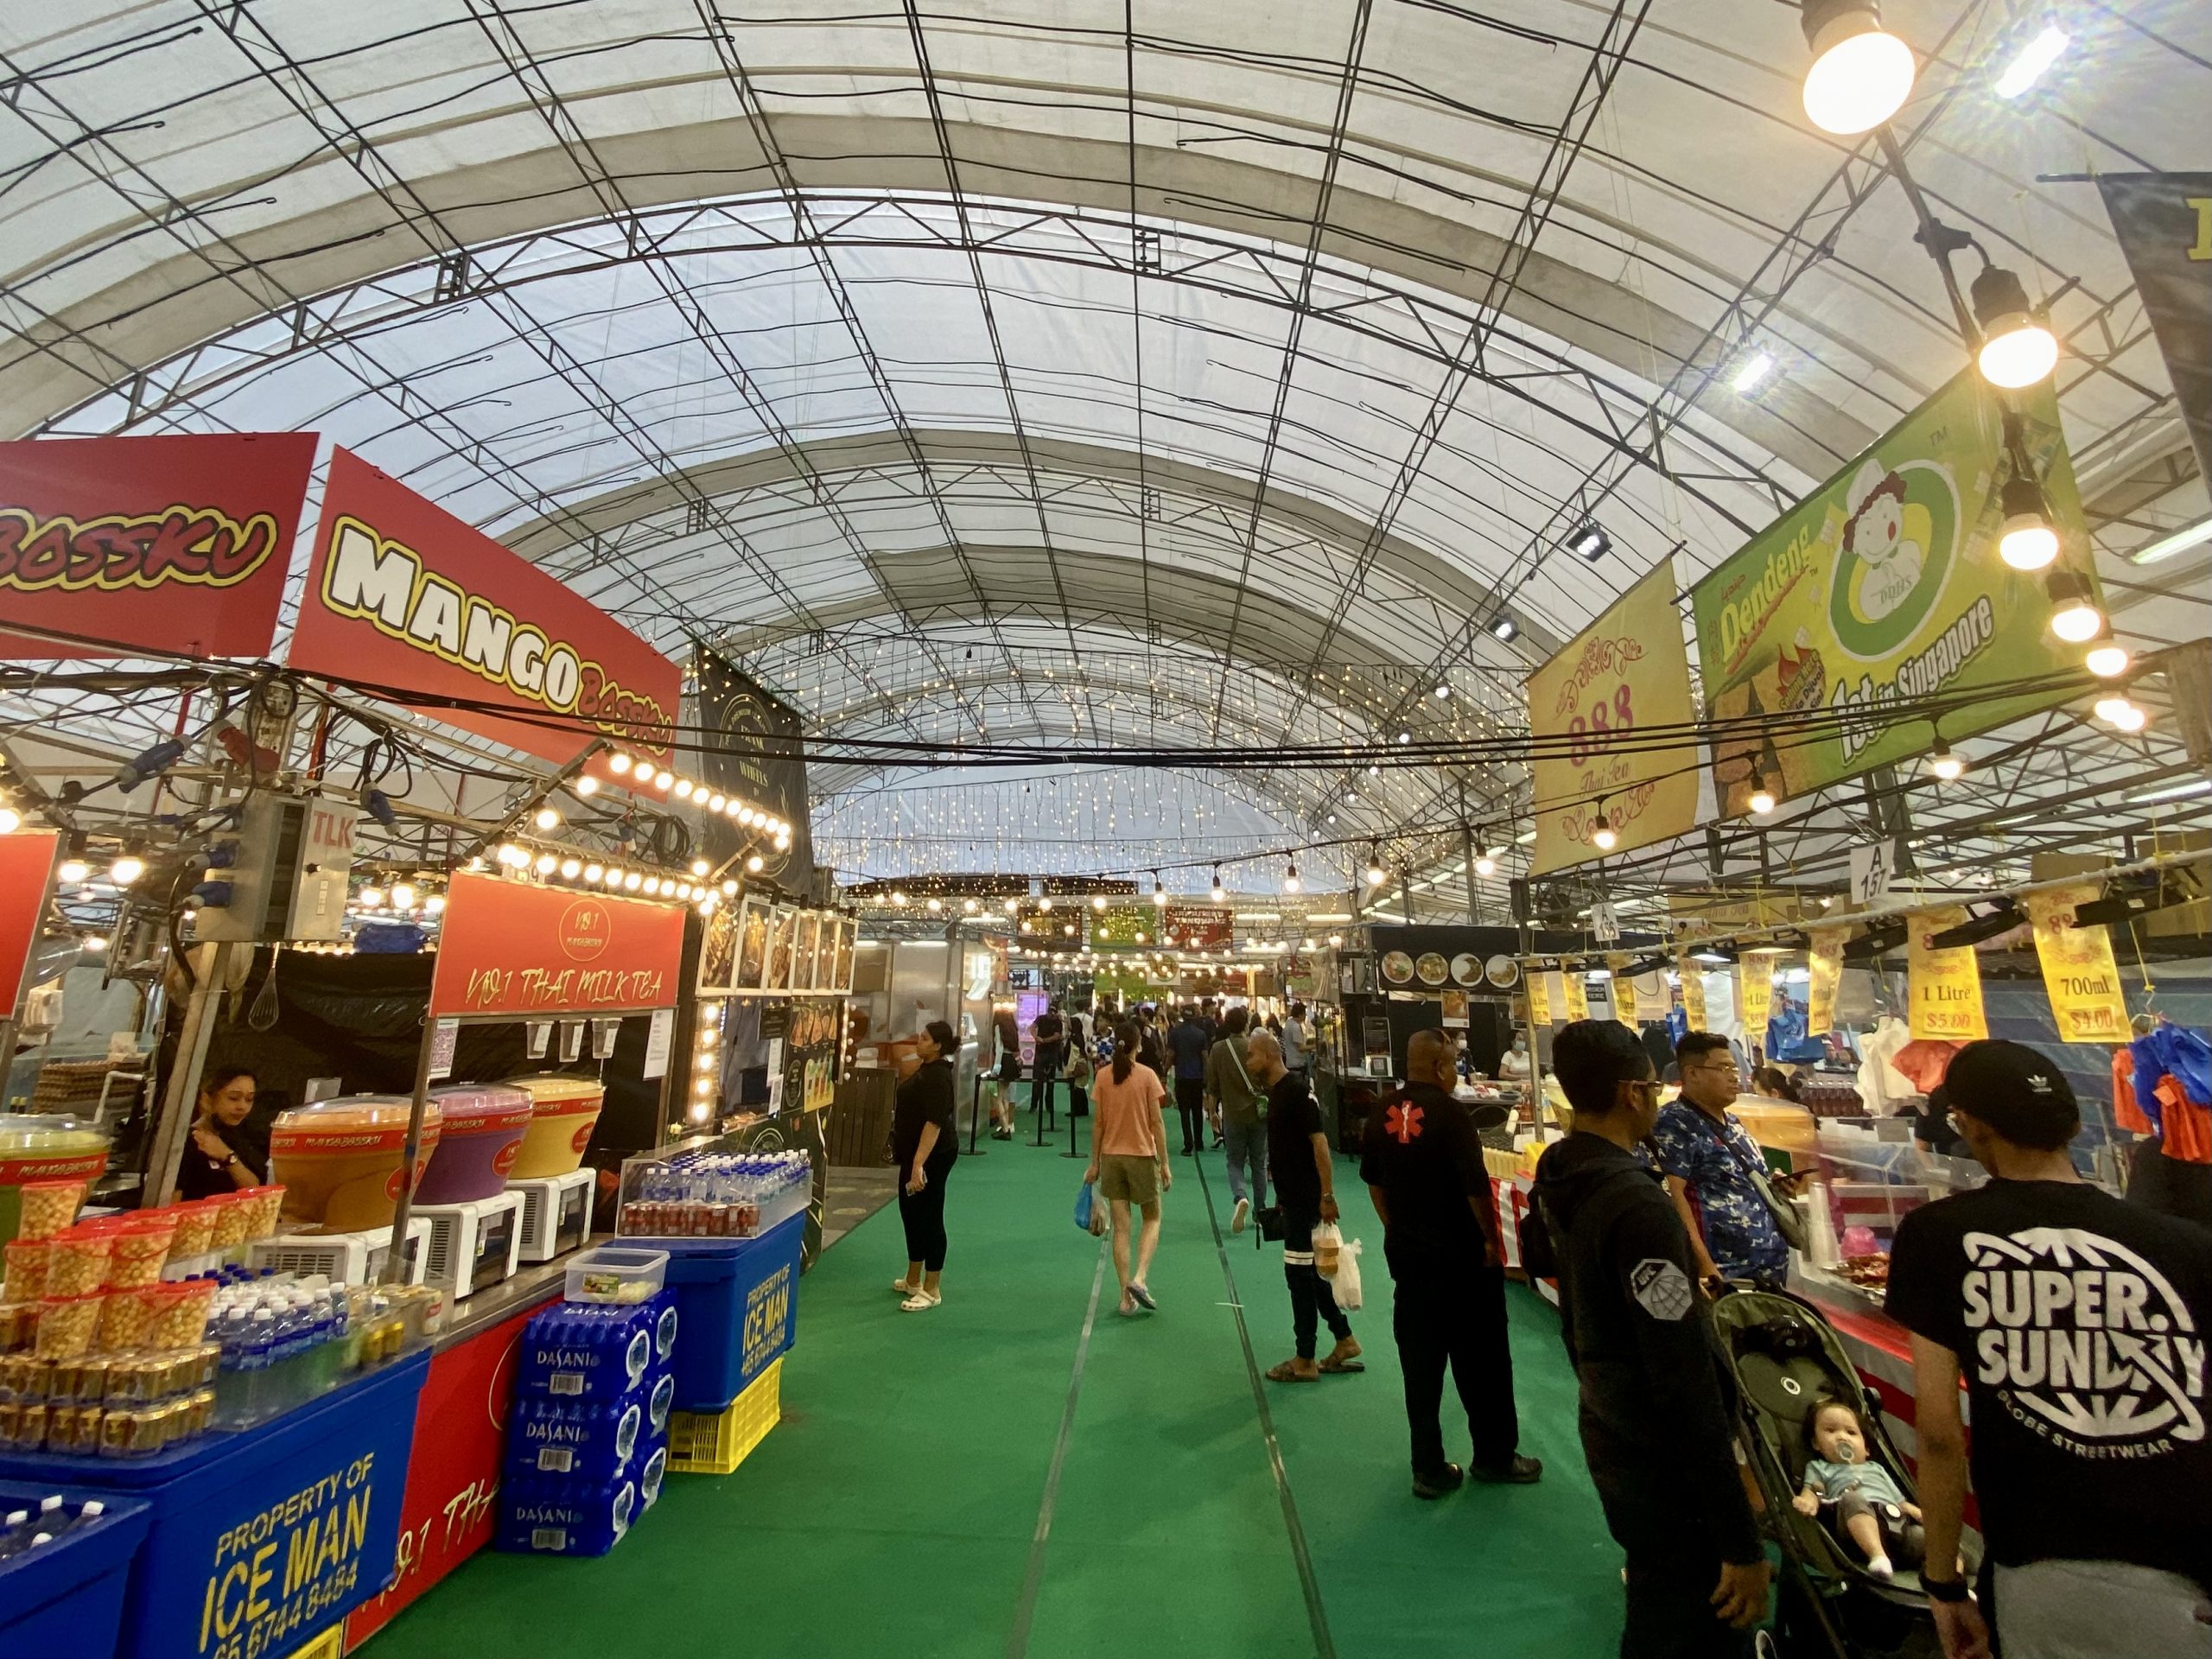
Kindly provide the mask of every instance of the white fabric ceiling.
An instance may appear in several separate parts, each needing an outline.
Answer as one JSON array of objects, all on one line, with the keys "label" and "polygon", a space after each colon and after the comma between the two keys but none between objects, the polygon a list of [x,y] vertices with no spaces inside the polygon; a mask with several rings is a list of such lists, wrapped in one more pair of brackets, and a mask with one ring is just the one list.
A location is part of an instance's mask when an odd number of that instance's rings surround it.
[{"label": "white fabric ceiling", "polygon": [[[541,562],[672,652],[712,639],[840,734],[1200,743],[1480,734],[1517,722],[1519,676],[1670,548],[1700,571],[1959,368],[1963,356],[1902,192],[1872,156],[1812,132],[1796,105],[1805,54],[1795,7],[1764,0],[1633,3],[1045,0],[899,10],[791,0],[759,22],[683,0],[152,1],[0,3],[0,223],[10,340],[0,344],[0,405],[10,434],[315,428]],[[2068,435],[2112,556],[2205,510],[2159,360],[2093,189],[2037,175],[2200,162],[2212,8],[2060,6],[2075,45],[2035,98],[1998,100],[1992,74],[2046,8],[1931,0],[1887,12],[1927,65],[1897,130],[1930,200],[2055,305]],[[2060,721],[2018,776],[2032,797],[2149,761]],[[2113,594],[2122,634],[2152,644],[2202,634],[2187,568]],[[1319,835],[1360,779],[1307,772],[1273,791],[1286,836]],[[1449,781],[1408,772],[1350,804],[1364,829],[1418,822]],[[1594,568],[1554,550],[1586,512],[1616,545]],[[1751,397],[1730,384],[1751,350],[1780,365]],[[1481,629],[1502,604],[1527,632],[1510,648]],[[967,791],[983,832],[1001,785]]]}]

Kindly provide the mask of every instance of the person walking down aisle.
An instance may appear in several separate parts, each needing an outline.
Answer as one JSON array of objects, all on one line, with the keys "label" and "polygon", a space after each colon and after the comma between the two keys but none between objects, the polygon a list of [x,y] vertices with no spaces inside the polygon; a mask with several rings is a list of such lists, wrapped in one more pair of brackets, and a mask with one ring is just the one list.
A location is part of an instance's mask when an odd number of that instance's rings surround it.
[{"label": "person walking down aisle", "polygon": [[1284,1065],[1293,1074],[1303,1078],[1307,1076],[1310,1061],[1308,1030],[1306,1022],[1306,1007],[1301,1001],[1293,1001],[1288,1006],[1287,1017],[1281,1024],[1280,1039]]},{"label": "person walking down aisle", "polygon": [[[1098,1183],[1099,1192],[1111,1205],[1111,1251],[1121,1290],[1119,1313],[1125,1317],[1158,1306],[1146,1284],[1160,1231],[1161,1193],[1172,1186],[1172,1173],[1160,1111],[1166,1094],[1158,1073],[1138,1060],[1141,1036],[1136,1023],[1126,1020],[1117,1028],[1113,1061],[1093,1078],[1093,1154],[1084,1179]],[[1141,1215],[1141,1230],[1133,1261],[1129,1223],[1133,1204]]]},{"label": "person walking down aisle", "polygon": [[[1360,1173],[1385,1228],[1384,1253],[1394,1281],[1393,1328],[1402,1362],[1414,1496],[1439,1498],[1460,1486],[1467,1474],[1492,1484],[1532,1484],[1543,1472],[1540,1460],[1520,1455],[1502,1259],[1491,1235],[1494,1223],[1487,1172],[1474,1117],[1452,1093],[1456,1052],[1449,1033],[1425,1029],[1410,1037],[1407,1054],[1408,1088],[1387,1109],[1369,1116]],[[1439,1420],[1447,1364],[1469,1422],[1473,1453],[1467,1471],[1446,1459]]]},{"label": "person walking down aisle", "polygon": [[893,1156],[900,1175],[899,1203],[909,1258],[905,1276],[892,1287],[905,1294],[904,1311],[928,1311],[941,1303],[940,1279],[947,1249],[944,1212],[947,1179],[957,1160],[955,1110],[954,1057],[958,1052],[958,1038],[949,1022],[932,1020],[915,1039],[922,1065],[897,1088],[893,1129]]},{"label": "person walking down aisle", "polygon": [[[1949,1659],[1986,1659],[1993,1621],[2005,1659],[2207,1659],[2212,1649],[2212,1448],[2206,1433],[2205,1333],[2212,1325],[2212,1232],[2111,1196],[2078,1176],[2068,1148],[2081,1128],[2077,1101],[2063,1073],[2030,1046],[2002,1040],[1969,1043],[1952,1058],[1945,1080],[1958,1130],[1992,1180],[1914,1210],[1898,1227],[1891,1256],[1886,1311],[1912,1332],[1920,1496],[1928,1556],[1922,1575]],[[1986,1548],[1979,1607],[1955,1569],[1970,1466],[1958,1398],[1962,1371],[1971,1400],[1971,1473]]]},{"label": "person walking down aisle", "polygon": [[1166,1041],[1174,1072],[1175,1096],[1181,1122],[1184,1156],[1194,1156],[1205,1147],[1207,1125],[1205,1109],[1207,1037],[1197,1007],[1185,1004]]},{"label": "person walking down aisle", "polygon": [[[1311,1382],[1323,1374],[1364,1371],[1360,1348],[1327,1281],[1318,1272],[1313,1234],[1320,1223],[1338,1220],[1331,1156],[1319,1111],[1303,1078],[1287,1071],[1277,1039],[1264,1032],[1252,1039],[1247,1050],[1253,1076],[1268,1090],[1267,1133],[1283,1224],[1284,1265],[1294,1317],[1294,1357],[1268,1370],[1267,1378],[1276,1382]],[[1316,1362],[1317,1326],[1325,1322],[1335,1340],[1332,1353]]]},{"label": "person walking down aisle", "polygon": [[1245,1230],[1254,1206],[1266,1205],[1268,1143],[1259,1094],[1250,1073],[1246,1033],[1249,1009],[1240,1007],[1230,1009],[1221,1023],[1220,1035],[1208,1052],[1205,1087],[1223,1126],[1226,1146],[1229,1185],[1234,1201],[1231,1231],[1238,1234]]},{"label": "person walking down aisle", "polygon": [[1554,1277],[1560,1291],[1563,1338],[1581,1384],[1579,1431],[1610,1532],[1626,1554],[1626,1614],[1619,1652],[1623,1659],[1746,1659],[1768,1602],[1769,1567],[1736,1456],[1736,1383],[1720,1351],[1682,1219],[1636,1152],[1657,1122],[1660,1083],[1637,1034],[1615,1021],[1576,1020],[1553,1039],[1552,1068],[1574,1110],[1573,1133],[1542,1154],[1531,1198],[1535,1223],[1522,1231],[1524,1265],[1531,1276]]}]

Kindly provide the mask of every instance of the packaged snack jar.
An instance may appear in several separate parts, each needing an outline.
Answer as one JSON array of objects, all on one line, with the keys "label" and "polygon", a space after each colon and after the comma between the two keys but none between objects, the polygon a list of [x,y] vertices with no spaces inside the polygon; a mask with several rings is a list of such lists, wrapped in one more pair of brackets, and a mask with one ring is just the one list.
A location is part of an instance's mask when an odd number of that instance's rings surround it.
[{"label": "packaged snack jar", "polygon": [[214,1217],[210,1243],[211,1250],[228,1250],[245,1242],[250,1217],[250,1210],[242,1192],[216,1195],[201,1202],[210,1209]]},{"label": "packaged snack jar", "polygon": [[[334,1231],[359,1230],[391,1224],[403,1185],[402,1161],[412,1101],[404,1096],[343,1096],[280,1114],[271,1130],[271,1172],[284,1187],[283,1212],[290,1219]],[[442,1118],[435,1102],[427,1104],[420,1137],[416,1183],[439,1144]]]},{"label": "packaged snack jar", "polygon": [[13,1304],[33,1303],[44,1296],[51,1248],[49,1241],[17,1239],[8,1243],[4,1248],[6,1274],[4,1283],[0,1283],[0,1300]]},{"label": "packaged snack jar", "polygon": [[511,1180],[535,1179],[571,1173],[579,1166],[604,1102],[604,1086],[595,1078],[577,1075],[539,1075],[511,1079],[508,1084],[530,1095],[533,1109],[532,1122],[508,1176]]},{"label": "packaged snack jar", "polygon": [[48,1253],[44,1298],[77,1298],[97,1293],[105,1283],[114,1234],[111,1230],[87,1224],[67,1229],[48,1242]]},{"label": "packaged snack jar", "polygon": [[158,1283],[175,1238],[175,1223],[166,1211],[154,1211],[127,1217],[114,1232],[107,1279],[111,1287],[136,1287]]},{"label": "packaged snack jar", "polygon": [[469,1086],[438,1089],[430,1095],[441,1112],[442,1124],[438,1147],[423,1177],[416,1198],[418,1203],[444,1205],[493,1197],[504,1191],[535,1118],[533,1096],[518,1086]]},{"label": "packaged snack jar", "polygon": [[26,1182],[21,1191],[17,1238],[36,1240],[48,1238],[74,1223],[87,1189],[83,1180]]},{"label": "packaged snack jar", "polygon": [[112,1352],[156,1345],[152,1333],[167,1300],[160,1285],[110,1289],[101,1315],[98,1340],[99,1348]]},{"label": "packaged snack jar", "polygon": [[170,1206],[165,1212],[174,1218],[175,1230],[171,1249],[172,1259],[188,1259],[206,1254],[213,1249],[213,1238],[219,1211],[211,1201],[200,1200]]},{"label": "packaged snack jar", "polygon": [[36,1352],[50,1359],[75,1359],[88,1352],[96,1336],[106,1298],[97,1294],[48,1298],[41,1301]]},{"label": "packaged snack jar", "polygon": [[156,1317],[148,1345],[163,1349],[188,1347],[199,1344],[204,1335],[218,1289],[217,1282],[211,1279],[194,1279],[158,1287],[161,1295]]},{"label": "packaged snack jar", "polygon": [[252,1240],[270,1236],[276,1233],[285,1188],[280,1184],[267,1184],[243,1190],[239,1196],[249,1202],[246,1239]]}]

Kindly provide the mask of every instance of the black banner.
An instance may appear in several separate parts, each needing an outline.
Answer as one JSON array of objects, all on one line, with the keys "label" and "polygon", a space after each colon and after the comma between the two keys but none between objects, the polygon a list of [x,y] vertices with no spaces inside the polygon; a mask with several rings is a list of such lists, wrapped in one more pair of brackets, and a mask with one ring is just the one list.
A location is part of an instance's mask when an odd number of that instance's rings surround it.
[{"label": "black banner", "polygon": [[2203,476],[2212,480],[2212,173],[2132,173],[2100,175],[2097,182],[2163,355]]},{"label": "black banner", "polygon": [[[808,890],[813,873],[807,775],[802,745],[803,723],[798,714],[717,654],[702,646],[694,654],[700,714],[709,752],[703,755],[702,774],[712,787],[756,804],[793,825],[792,844],[787,855],[778,855],[771,844],[759,849],[766,861],[765,874],[790,893],[801,895]],[[744,833],[725,821],[711,821],[706,835],[708,855],[718,862],[741,848]]]}]

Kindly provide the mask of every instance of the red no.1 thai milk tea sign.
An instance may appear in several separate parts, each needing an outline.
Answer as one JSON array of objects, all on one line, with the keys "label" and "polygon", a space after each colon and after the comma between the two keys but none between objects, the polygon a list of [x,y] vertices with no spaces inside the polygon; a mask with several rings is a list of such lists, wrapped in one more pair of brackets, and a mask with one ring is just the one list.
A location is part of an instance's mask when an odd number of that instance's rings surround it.
[{"label": "red no.1 thai milk tea sign", "polygon": [[294,667],[361,686],[445,722],[563,766],[603,737],[670,765],[682,680],[677,665],[563,582],[340,448],[334,452],[289,659]]},{"label": "red no.1 thai milk tea sign", "polygon": [[0,658],[27,660],[150,655],[257,658],[270,655],[315,449],[311,432],[26,440],[0,443],[0,625],[14,623],[35,632],[0,632]]},{"label": "red no.1 thai milk tea sign", "polygon": [[429,999],[430,1016],[531,1016],[641,1010],[671,1006],[678,1000],[684,920],[683,906],[538,886],[464,871],[449,883]]}]

